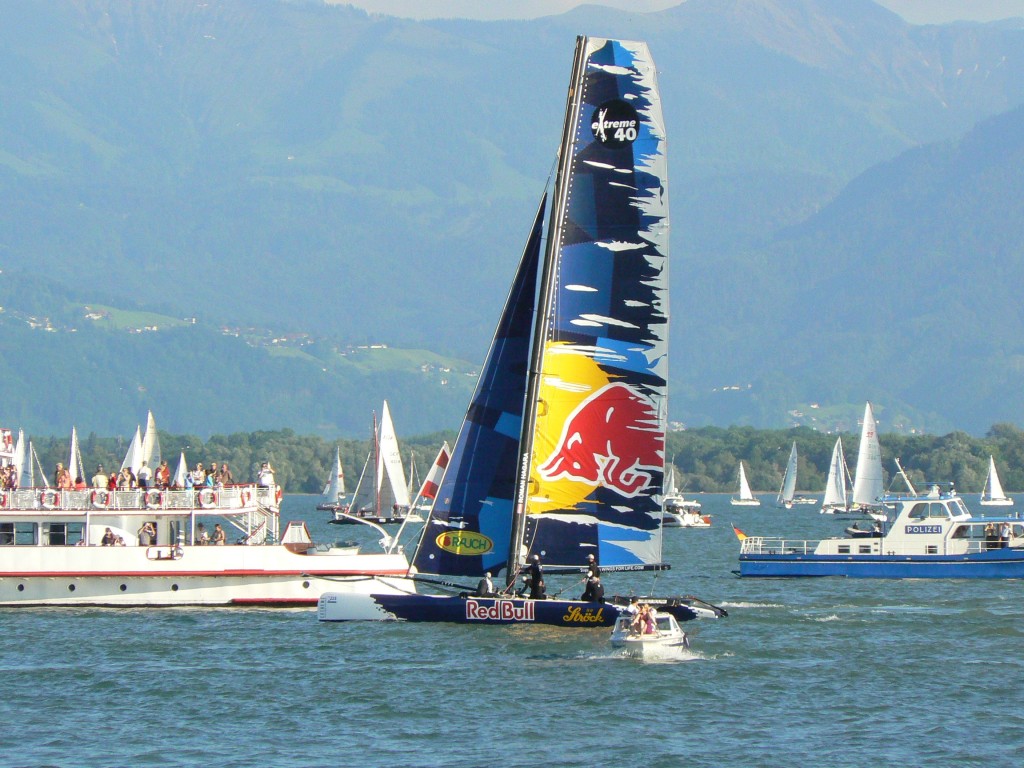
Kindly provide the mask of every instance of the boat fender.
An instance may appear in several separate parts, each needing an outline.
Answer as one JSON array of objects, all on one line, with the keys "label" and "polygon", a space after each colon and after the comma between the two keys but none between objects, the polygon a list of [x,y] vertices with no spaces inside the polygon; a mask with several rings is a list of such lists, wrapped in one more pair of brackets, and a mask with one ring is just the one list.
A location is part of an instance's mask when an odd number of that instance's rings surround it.
[{"label": "boat fender", "polygon": [[160,507],[162,505],[163,495],[161,491],[157,489],[151,489],[146,492],[144,499],[145,506],[148,508]]},{"label": "boat fender", "polygon": [[0,493],[0,508],[6,508],[8,503],[8,495],[4,493]]},{"label": "boat fender", "polygon": [[93,491],[90,497],[90,500],[94,507],[101,508],[108,508],[111,498],[110,491],[99,489]]},{"label": "boat fender", "polygon": [[199,492],[199,503],[201,507],[206,508],[217,506],[217,496],[216,491],[208,488]]},{"label": "boat fender", "polygon": [[47,489],[42,492],[40,498],[41,505],[46,509],[50,510],[54,509],[60,505],[60,493],[53,489]]}]

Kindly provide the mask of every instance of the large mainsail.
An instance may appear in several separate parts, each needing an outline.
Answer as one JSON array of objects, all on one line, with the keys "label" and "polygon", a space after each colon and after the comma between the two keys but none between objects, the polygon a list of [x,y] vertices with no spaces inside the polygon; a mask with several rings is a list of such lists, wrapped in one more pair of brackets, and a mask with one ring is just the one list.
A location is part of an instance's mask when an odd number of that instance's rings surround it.
[{"label": "large mainsail", "polygon": [[346,494],[343,468],[340,456],[340,448],[336,448],[336,459],[330,480],[323,494],[329,502],[333,503],[337,501]]},{"label": "large mainsail", "polygon": [[865,409],[853,488],[852,501],[856,504],[864,506],[878,506],[884,491],[884,484],[880,446],[876,423],[870,402],[867,402]]},{"label": "large mainsail", "polygon": [[535,332],[525,420],[519,455],[529,472],[518,479],[510,571],[536,553],[550,566],[580,567],[594,553],[603,568],[659,566],[662,544],[660,493],[663,482],[667,405],[668,275],[669,221],[665,132],[653,61],[644,43],[581,37],[578,41],[568,99],[540,290],[541,300]]}]

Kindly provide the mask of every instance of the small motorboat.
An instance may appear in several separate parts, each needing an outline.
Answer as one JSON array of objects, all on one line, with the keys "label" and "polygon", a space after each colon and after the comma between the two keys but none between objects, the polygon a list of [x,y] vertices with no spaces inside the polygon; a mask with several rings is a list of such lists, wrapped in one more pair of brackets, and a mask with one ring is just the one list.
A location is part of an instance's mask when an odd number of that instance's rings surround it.
[{"label": "small motorboat", "polygon": [[655,617],[655,630],[648,632],[638,631],[632,627],[634,616],[630,614],[625,614],[618,617],[613,627],[610,640],[612,647],[625,651],[628,655],[639,658],[669,655],[689,647],[688,638],[674,617],[666,613],[660,613]]}]

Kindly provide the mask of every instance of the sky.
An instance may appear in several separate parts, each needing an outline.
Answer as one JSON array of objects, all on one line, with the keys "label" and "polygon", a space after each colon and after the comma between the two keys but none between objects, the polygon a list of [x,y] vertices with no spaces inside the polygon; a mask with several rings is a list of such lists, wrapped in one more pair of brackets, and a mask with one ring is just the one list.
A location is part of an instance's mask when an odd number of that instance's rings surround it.
[{"label": "sky", "polygon": [[[578,5],[583,4],[583,0],[327,0],[335,3],[352,5],[371,12],[417,19],[458,17],[483,20],[536,18],[540,16],[560,14]],[[889,8],[914,24],[943,23],[960,20],[991,21],[1014,17],[1024,17],[1024,0],[876,0],[879,4]],[[681,4],[681,0],[589,0],[593,3],[638,12],[655,11]]]}]

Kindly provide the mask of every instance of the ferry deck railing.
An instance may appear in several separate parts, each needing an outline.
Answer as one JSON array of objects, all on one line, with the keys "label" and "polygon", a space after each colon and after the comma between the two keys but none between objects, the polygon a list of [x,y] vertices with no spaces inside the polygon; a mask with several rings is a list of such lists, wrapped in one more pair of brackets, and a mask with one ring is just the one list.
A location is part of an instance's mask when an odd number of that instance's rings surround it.
[{"label": "ferry deck railing", "polygon": [[[844,538],[809,540],[749,536],[741,542],[740,555],[814,555],[822,542],[836,542],[836,548],[828,550],[828,554],[835,556],[866,554],[901,555],[920,555],[924,554],[949,555],[975,554],[1000,548],[1000,543],[974,539],[945,539],[935,544],[927,545],[925,552],[919,547],[912,548],[899,545],[893,542],[884,542],[878,537]],[[1009,541],[1009,546],[1016,549],[1024,548],[1024,537],[1018,537]],[[849,551],[843,551],[839,548],[849,546]]]}]

